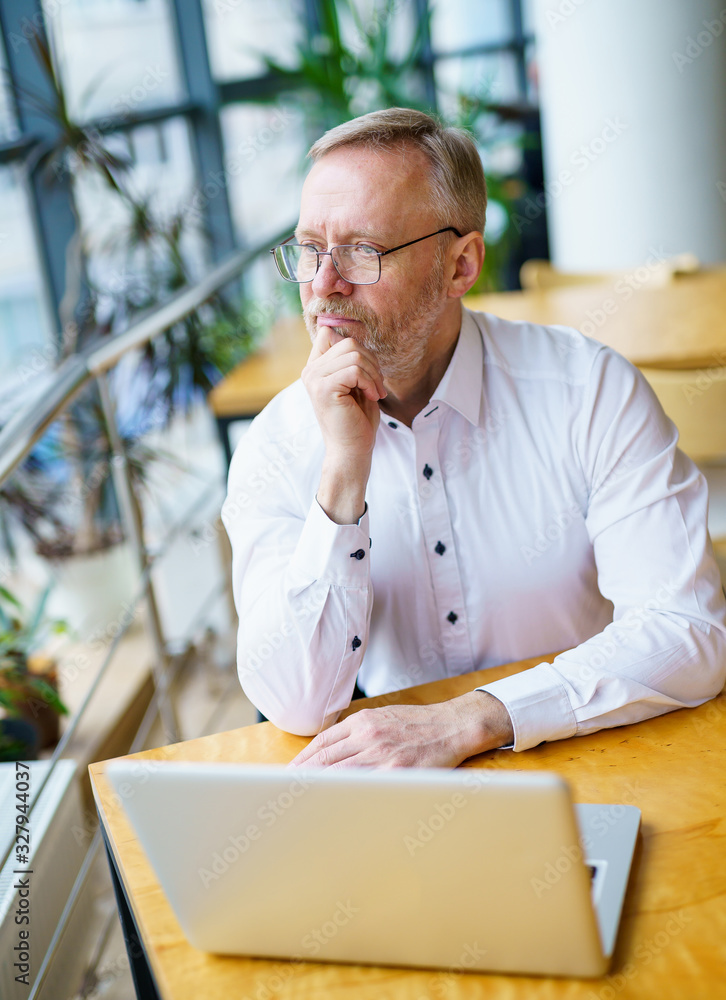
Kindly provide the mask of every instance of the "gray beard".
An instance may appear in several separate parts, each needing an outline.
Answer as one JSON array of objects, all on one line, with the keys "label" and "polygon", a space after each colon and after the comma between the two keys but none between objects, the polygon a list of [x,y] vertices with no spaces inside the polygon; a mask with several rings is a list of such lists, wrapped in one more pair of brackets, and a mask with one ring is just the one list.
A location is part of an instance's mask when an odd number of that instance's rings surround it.
[{"label": "gray beard", "polygon": [[366,307],[341,299],[322,300],[313,298],[304,311],[304,318],[310,337],[314,341],[317,332],[315,318],[320,312],[360,320],[365,332],[356,336],[356,340],[376,357],[384,379],[391,381],[409,380],[421,371],[429,342],[437,324],[443,284],[443,265],[436,260],[433,270],[422,289],[418,300],[405,312],[392,318],[386,322]]}]

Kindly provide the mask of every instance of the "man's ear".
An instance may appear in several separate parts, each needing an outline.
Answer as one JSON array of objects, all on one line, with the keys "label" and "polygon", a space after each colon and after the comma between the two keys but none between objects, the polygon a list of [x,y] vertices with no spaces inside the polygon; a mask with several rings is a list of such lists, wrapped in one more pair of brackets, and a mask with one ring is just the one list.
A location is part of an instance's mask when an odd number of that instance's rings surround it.
[{"label": "man's ear", "polygon": [[484,262],[485,248],[482,233],[473,231],[458,239],[451,245],[449,262],[450,268],[450,276],[448,293],[449,297],[460,297],[466,294],[474,284],[480,273]]}]

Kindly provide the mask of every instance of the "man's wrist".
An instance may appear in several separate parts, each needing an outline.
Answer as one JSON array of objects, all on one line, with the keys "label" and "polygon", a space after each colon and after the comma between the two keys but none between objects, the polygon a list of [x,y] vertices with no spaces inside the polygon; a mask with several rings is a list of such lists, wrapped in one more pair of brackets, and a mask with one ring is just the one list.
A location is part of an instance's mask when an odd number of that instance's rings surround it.
[{"label": "man's wrist", "polygon": [[490,693],[478,690],[474,690],[456,699],[460,704],[461,711],[466,714],[467,721],[462,734],[464,741],[464,749],[467,757],[514,743],[514,733],[511,718],[504,704]]},{"label": "man's wrist", "polygon": [[357,462],[348,460],[344,462],[332,460],[326,457],[323,463],[320,484],[316,495],[318,503],[332,521],[339,524],[356,524],[365,513],[365,495],[370,469],[370,459]]}]

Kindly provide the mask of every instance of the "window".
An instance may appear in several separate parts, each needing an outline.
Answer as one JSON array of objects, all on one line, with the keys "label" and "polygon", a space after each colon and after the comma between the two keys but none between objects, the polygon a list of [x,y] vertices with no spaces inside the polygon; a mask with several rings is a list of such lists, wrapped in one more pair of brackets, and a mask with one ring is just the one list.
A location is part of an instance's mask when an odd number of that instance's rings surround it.
[{"label": "window", "polygon": [[60,5],[57,0],[45,0],[46,19],[54,52],[66,92],[69,114],[74,120],[86,121],[110,115],[125,118],[147,109],[176,103],[183,95],[168,0],[66,0]]},{"label": "window", "polygon": [[[325,47],[321,30],[333,0],[41,0],[53,58],[62,83],[71,120],[99,130],[105,145],[132,163],[124,183],[162,221],[181,211],[185,229],[180,248],[192,279],[233,246],[262,246],[296,222],[306,151],[319,132],[308,114],[319,102],[296,102],[291,98],[301,79],[269,69],[264,59],[295,73],[301,44]],[[115,295],[139,285],[154,251],[124,242],[131,210],[114,197],[99,177],[83,174],[54,187],[40,182],[38,120],[13,99],[12,84],[43,88],[43,75],[28,43],[29,27],[38,23],[36,0],[0,0],[3,26],[14,46],[0,46],[0,62],[12,86],[0,89],[0,343],[0,391],[31,350],[47,350],[53,338],[60,338],[59,304],[63,298],[68,245],[77,219],[85,228],[88,271],[93,285],[101,291],[101,313],[123,321]],[[522,165],[522,134],[532,150],[532,130],[537,131],[535,79],[528,69],[532,54],[530,0],[409,0],[403,3],[380,0],[334,0],[341,36],[353,55],[386,31],[393,60],[407,52],[418,32],[423,41],[409,90],[445,113],[455,112],[458,93],[512,109],[507,125],[497,122],[496,141],[486,143],[485,168],[513,172]],[[247,274],[247,292],[267,304],[275,300],[275,278],[265,257]],[[350,85],[364,111],[369,96],[359,81]],[[58,124],[48,120],[43,138],[51,144],[58,139]],[[497,234],[495,198],[488,227],[490,239]],[[483,113],[482,124],[493,129],[496,116]]]},{"label": "window", "polygon": [[23,170],[18,163],[0,166],[0,373],[0,393],[22,391],[37,374],[47,370],[55,358],[47,305],[45,300],[37,247],[34,236],[28,194]]}]

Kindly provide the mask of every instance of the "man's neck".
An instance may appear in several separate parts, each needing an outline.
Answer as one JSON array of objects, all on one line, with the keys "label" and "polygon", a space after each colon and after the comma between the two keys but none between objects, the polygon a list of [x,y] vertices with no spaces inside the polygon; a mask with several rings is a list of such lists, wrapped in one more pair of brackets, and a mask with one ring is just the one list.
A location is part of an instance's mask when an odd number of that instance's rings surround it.
[{"label": "man's neck", "polygon": [[452,308],[432,337],[430,343],[431,350],[427,353],[423,371],[407,379],[395,380],[384,379],[387,395],[379,404],[382,411],[387,415],[410,427],[415,417],[425,408],[443,376],[450,362],[457,344],[462,318],[460,300],[456,300],[456,308]]}]

